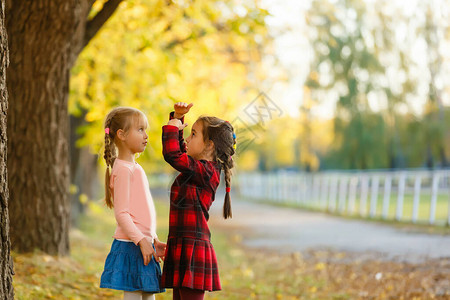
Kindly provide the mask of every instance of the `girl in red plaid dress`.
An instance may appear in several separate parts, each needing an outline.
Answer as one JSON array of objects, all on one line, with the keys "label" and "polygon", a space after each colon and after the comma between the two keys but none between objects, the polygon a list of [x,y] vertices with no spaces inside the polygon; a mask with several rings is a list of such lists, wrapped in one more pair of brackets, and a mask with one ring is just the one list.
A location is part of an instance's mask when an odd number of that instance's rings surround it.
[{"label": "girl in red plaid dress", "polygon": [[214,200],[216,191],[220,181],[220,171],[224,170],[226,185],[226,192],[224,206],[224,219],[231,217],[230,193],[231,171],[233,167],[233,156],[235,152],[235,136],[232,125],[228,122],[215,117],[199,117],[192,127],[191,134],[184,144],[183,129],[188,125],[184,123],[184,116],[193,105],[180,102],[174,105],[175,111],[170,114],[170,120],[162,129],[163,154],[166,161],[180,173],[171,187],[170,202],[169,232],[161,281],[161,288],[173,288],[173,299],[203,299],[205,291],[215,291],[221,289],[215,252],[210,241],[210,233],[207,222],[209,218],[209,208]]}]

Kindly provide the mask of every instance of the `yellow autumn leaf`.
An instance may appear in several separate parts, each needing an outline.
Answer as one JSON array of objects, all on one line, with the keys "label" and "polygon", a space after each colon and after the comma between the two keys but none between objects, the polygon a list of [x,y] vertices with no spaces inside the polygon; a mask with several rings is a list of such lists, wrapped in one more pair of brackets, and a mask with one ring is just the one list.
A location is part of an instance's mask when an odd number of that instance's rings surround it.
[{"label": "yellow autumn leaf", "polygon": [[316,271],[317,270],[321,270],[325,269],[326,265],[324,263],[320,262],[321,263],[317,263],[315,266]]}]

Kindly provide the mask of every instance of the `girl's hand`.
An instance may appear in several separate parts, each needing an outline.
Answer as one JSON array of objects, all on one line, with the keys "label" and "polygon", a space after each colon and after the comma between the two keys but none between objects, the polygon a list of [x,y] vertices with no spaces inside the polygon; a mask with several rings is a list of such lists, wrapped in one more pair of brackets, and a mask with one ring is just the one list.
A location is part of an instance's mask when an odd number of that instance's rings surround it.
[{"label": "girl's hand", "polygon": [[174,104],[174,112],[175,110],[174,116],[175,118],[180,119],[187,113],[188,113],[190,109],[193,105],[193,103],[188,104],[183,102],[178,102]]},{"label": "girl's hand", "polygon": [[156,260],[160,262],[162,260],[164,260],[165,255],[166,243],[164,243],[158,240],[159,239],[154,239],[154,243],[156,250]]},{"label": "girl's hand", "polygon": [[187,126],[189,125],[187,123],[183,124],[182,123],[178,118],[174,119],[169,120],[168,124],[166,125],[170,125],[178,127],[179,130],[182,130]]},{"label": "girl's hand", "polygon": [[152,258],[155,254],[155,252],[152,245],[151,239],[148,237],[144,237],[138,244],[140,247],[144,262],[144,265],[147,266],[150,262]]}]

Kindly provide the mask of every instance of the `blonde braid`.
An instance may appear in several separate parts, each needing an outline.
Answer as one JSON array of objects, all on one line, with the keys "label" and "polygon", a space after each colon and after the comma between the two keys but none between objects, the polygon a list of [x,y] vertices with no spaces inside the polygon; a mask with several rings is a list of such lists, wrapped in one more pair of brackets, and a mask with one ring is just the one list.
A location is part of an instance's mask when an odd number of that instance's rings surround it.
[{"label": "blonde braid", "polygon": [[112,117],[111,115],[110,118],[106,120],[105,125],[105,130],[109,130],[109,133],[105,132],[105,141],[104,158],[107,166],[105,174],[105,203],[109,208],[113,208],[113,200],[111,196],[110,179],[111,174],[110,173],[110,167],[112,167],[116,158],[116,148],[114,142],[114,134],[110,129]]}]

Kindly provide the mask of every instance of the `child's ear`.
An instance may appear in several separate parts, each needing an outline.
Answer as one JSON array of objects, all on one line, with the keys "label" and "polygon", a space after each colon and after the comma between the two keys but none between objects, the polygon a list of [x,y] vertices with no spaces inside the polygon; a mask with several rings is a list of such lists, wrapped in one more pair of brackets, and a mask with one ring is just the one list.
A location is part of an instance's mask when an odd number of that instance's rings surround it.
[{"label": "child's ear", "polygon": [[215,145],[213,141],[211,140],[209,140],[208,143],[207,147],[208,151],[210,151],[214,150]]},{"label": "child's ear", "polygon": [[122,129],[118,129],[120,130],[117,130],[116,135],[119,139],[123,141],[124,139],[125,141],[125,133]]}]

